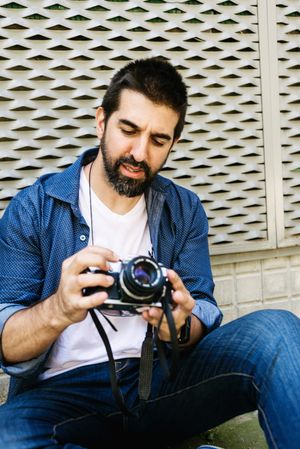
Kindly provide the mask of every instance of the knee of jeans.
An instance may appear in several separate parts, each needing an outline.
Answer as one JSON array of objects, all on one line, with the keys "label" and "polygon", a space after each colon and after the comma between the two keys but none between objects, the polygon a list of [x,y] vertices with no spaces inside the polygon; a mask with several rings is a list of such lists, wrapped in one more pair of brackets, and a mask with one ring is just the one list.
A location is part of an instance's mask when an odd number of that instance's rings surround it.
[{"label": "knee of jeans", "polygon": [[267,339],[269,345],[273,341],[277,341],[283,337],[286,341],[290,340],[295,342],[295,337],[300,337],[300,319],[290,311],[281,309],[277,310],[273,309],[267,309],[254,312],[248,315],[248,324],[254,333],[263,340],[263,344],[265,344]]}]

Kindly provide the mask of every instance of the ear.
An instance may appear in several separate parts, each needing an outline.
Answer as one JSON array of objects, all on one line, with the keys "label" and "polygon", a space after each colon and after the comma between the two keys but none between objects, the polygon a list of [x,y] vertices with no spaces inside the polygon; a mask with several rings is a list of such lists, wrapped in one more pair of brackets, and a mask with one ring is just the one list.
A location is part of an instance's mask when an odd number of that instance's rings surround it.
[{"label": "ear", "polygon": [[101,139],[104,133],[105,125],[105,116],[104,109],[101,107],[99,107],[96,112],[96,133],[99,139]]}]

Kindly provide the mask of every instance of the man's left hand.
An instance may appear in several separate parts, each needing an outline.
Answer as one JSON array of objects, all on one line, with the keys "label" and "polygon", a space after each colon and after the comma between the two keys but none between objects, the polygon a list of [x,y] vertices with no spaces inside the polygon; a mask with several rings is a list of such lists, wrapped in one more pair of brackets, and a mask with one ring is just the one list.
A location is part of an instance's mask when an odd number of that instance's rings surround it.
[{"label": "man's left hand", "polygon": [[[179,335],[181,327],[185,324],[186,318],[191,315],[195,302],[189,292],[185,287],[179,275],[173,270],[169,269],[167,272],[169,281],[172,286],[172,298],[174,305],[172,312],[177,333]],[[204,326],[196,316],[192,315],[191,332],[191,336],[188,345],[195,343],[201,338],[204,332]],[[157,307],[151,307],[149,310],[143,311],[142,315],[144,319],[155,327],[157,327],[163,312],[161,308]],[[162,319],[159,331],[159,338],[163,341],[169,341],[171,340],[169,328],[165,315]]]}]

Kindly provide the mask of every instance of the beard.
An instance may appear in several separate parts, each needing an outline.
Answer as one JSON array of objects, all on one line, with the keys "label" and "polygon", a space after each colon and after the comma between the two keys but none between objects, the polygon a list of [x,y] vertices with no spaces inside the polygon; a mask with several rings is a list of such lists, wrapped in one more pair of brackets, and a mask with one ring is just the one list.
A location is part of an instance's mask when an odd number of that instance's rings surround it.
[{"label": "beard", "polygon": [[[100,144],[100,148],[102,155],[105,172],[108,181],[113,187],[116,192],[122,196],[131,197],[141,196],[146,190],[148,188],[157,172],[153,172],[147,163],[143,161],[138,163],[132,156],[126,157],[121,157],[114,162],[108,152],[105,142],[105,133]],[[122,175],[119,169],[123,163],[140,168],[144,171],[144,179],[133,179],[126,176]]]}]

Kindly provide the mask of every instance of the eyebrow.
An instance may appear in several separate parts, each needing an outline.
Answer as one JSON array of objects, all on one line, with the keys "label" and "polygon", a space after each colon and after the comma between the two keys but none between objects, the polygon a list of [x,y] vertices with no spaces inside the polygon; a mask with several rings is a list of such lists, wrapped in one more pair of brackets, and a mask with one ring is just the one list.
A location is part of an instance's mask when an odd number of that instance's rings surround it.
[{"label": "eyebrow", "polygon": [[[140,130],[139,126],[129,120],[125,119],[119,119],[119,124],[122,124],[130,127],[138,131],[139,130]],[[153,133],[152,136],[163,139],[167,141],[171,141],[172,139],[173,138],[169,135],[164,133]]]}]

